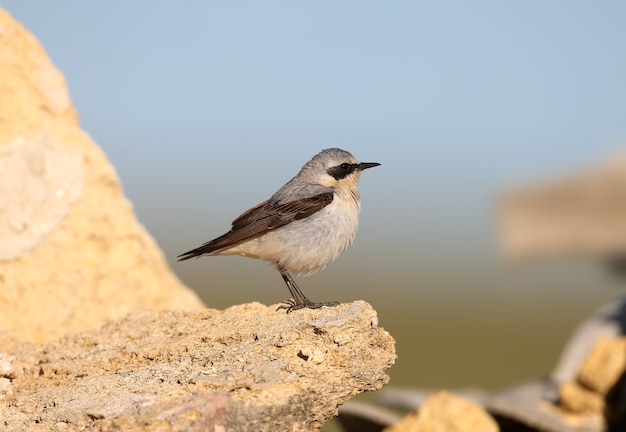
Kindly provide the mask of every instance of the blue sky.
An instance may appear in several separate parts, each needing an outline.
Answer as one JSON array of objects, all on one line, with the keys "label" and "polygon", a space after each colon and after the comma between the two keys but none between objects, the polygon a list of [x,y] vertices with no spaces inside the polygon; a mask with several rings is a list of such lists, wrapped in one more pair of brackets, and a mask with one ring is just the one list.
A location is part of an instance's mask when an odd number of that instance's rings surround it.
[{"label": "blue sky", "polygon": [[605,155],[625,142],[626,56],[622,55],[626,31],[622,25],[626,7],[621,1],[594,3],[580,1],[528,2],[186,2],[184,8],[177,2],[46,2],[2,0],[2,4],[42,40],[50,56],[67,77],[85,129],[102,146],[118,168],[131,195],[150,187],[137,178],[152,168],[141,162],[148,154],[160,171],[167,164],[181,180],[197,180],[197,173],[185,169],[218,171],[220,178],[225,161],[235,157],[240,165],[248,159],[287,168],[276,177],[276,186],[318,150],[332,145],[346,148],[362,159],[380,160],[393,171],[375,182],[431,184],[436,190],[415,189],[415,194],[438,194],[437,183],[459,180],[463,187],[487,188],[507,181],[582,166]]},{"label": "blue sky", "polygon": [[[224,232],[237,214],[268,197],[295,174],[302,164],[324,147],[342,147],[361,160],[381,162],[382,166],[365,173],[360,184],[363,202],[362,225],[354,247],[324,272],[302,282],[302,290],[323,292],[335,279],[352,277],[362,288],[359,295],[376,305],[381,285],[391,280],[395,299],[417,296],[426,309],[458,301],[457,312],[470,302],[499,308],[532,306],[541,295],[557,297],[565,291],[514,290],[499,259],[493,219],[496,195],[506,184],[558,174],[590,165],[626,147],[626,25],[626,3],[577,1],[311,2],[161,2],[0,0],[0,4],[35,34],[66,78],[83,127],[110,157],[139,216],[163,248],[173,267],[185,281],[201,291],[202,281],[217,274],[227,287],[245,283],[241,271],[268,286],[266,293],[244,294],[235,301],[259,300],[268,303],[283,300],[288,293],[272,270],[236,258],[174,265],[174,256]],[[583,312],[615,295],[611,290],[592,295],[580,290],[567,294],[585,304]],[[556,274],[556,285],[567,285],[579,277]],[[479,288],[470,297],[462,288],[468,280]],[[224,304],[205,292],[207,303]],[[331,300],[319,294],[313,300]]]}]

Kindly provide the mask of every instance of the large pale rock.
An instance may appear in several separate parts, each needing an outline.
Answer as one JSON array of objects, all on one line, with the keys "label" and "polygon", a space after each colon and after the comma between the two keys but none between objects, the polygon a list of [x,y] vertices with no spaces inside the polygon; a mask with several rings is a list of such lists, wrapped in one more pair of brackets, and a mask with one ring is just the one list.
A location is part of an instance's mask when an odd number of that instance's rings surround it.
[{"label": "large pale rock", "polygon": [[10,395],[0,399],[0,429],[8,431],[84,430],[91,431],[131,430],[136,431],[314,431],[336,413],[339,405],[360,392],[378,389],[389,380],[384,371],[395,362],[394,340],[388,333],[377,326],[378,320],[375,312],[366,302],[359,302],[314,310],[301,310],[290,314],[256,303],[232,307],[223,311],[207,310],[197,312],[143,311],[95,330],[73,335],[35,347],[23,347],[15,353],[5,375],[11,379]]},{"label": "large pale rock", "polygon": [[499,210],[499,219],[502,236],[503,249],[508,256],[518,258],[552,257],[578,255],[601,258],[622,257],[626,251],[626,155],[621,155],[590,169],[552,180],[548,180],[509,189],[502,198]]},{"label": "large pale rock", "polygon": [[203,307],[200,300],[173,275],[154,241],[137,221],[131,205],[125,198],[115,171],[97,146],[80,128],[77,114],[70,100],[64,78],[47,57],[39,42],[0,8],[0,174],[0,298],[0,331],[11,331],[30,341],[52,340],[68,332],[97,327],[109,320],[122,317],[137,307],[195,309]]}]

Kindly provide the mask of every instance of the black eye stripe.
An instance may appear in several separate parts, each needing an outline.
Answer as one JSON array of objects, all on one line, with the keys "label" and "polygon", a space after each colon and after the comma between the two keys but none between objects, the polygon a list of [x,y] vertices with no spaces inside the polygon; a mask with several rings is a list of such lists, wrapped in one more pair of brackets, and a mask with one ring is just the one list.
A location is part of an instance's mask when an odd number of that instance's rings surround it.
[{"label": "black eye stripe", "polygon": [[342,164],[331,168],[327,169],[328,174],[335,178],[336,180],[340,180],[346,177],[355,171],[359,164],[343,163]]}]

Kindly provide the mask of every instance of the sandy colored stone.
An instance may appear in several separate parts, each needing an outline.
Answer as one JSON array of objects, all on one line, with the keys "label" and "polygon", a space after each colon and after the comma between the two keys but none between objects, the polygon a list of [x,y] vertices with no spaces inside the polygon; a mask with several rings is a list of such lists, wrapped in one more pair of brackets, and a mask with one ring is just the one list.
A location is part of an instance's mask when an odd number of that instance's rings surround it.
[{"label": "sandy colored stone", "polygon": [[417,413],[411,413],[395,425],[385,429],[385,432],[474,432],[478,431],[485,432],[496,432],[500,429],[494,419],[480,406],[467,400],[443,391],[441,391],[429,397],[419,409]]},{"label": "sandy colored stone", "polygon": [[[378,328],[376,312],[364,301],[315,310],[300,310],[289,314],[257,303],[234,306],[223,311],[207,310],[196,312],[144,310],[98,329],[72,335],[38,346],[32,345],[14,353],[12,387],[13,395],[0,400],[0,431],[50,431],[60,422],[70,430],[105,431],[184,431],[203,430],[254,431],[316,431],[327,420],[336,414],[339,405],[358,393],[375,390],[387,383],[389,377],[383,372],[395,362],[394,340],[384,329]],[[340,334],[345,342],[340,344],[335,341]]]},{"label": "sandy colored stone", "polygon": [[35,341],[52,340],[69,332],[98,327],[109,320],[122,317],[136,308],[177,308],[191,310],[203,307],[202,303],[192,291],[183,286],[168,267],[155,242],[137,221],[130,203],[125,197],[115,171],[99,148],[80,127],[77,114],[71,102],[63,75],[55,68],[37,40],[0,8],[0,169],[2,176],[0,189],[0,330],[13,332],[26,340]]},{"label": "sandy colored stone", "polygon": [[613,387],[614,388],[626,371],[626,337],[616,339],[604,338],[599,340],[583,364],[579,372],[578,381],[585,387],[605,397]]},{"label": "sandy colored stone", "polygon": [[531,184],[510,188],[504,193],[499,206],[499,223],[503,248],[506,255],[513,258],[535,258],[578,255],[602,258],[623,254],[626,249],[626,154],[608,160],[594,167],[551,180],[538,181]]},{"label": "sandy colored stone", "polygon": [[560,407],[567,411],[580,414],[587,413],[603,414],[606,407],[606,402],[603,396],[590,390],[585,388],[579,384],[574,382],[569,382],[562,385],[560,389]]}]

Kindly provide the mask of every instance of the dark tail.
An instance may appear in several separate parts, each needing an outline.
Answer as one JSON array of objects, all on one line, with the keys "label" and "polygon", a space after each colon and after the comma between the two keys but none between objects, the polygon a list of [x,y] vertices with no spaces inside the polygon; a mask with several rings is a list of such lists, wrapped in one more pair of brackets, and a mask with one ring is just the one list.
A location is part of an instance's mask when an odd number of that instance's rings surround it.
[{"label": "dark tail", "polygon": [[182,261],[208,254],[217,250],[214,241],[210,241],[199,247],[189,251],[182,254],[177,257],[177,261]]},{"label": "dark tail", "polygon": [[203,244],[203,245],[178,256],[178,261],[182,261],[193,258],[209,254],[229,248],[246,240],[248,238],[239,236],[232,231],[231,231],[223,235]]}]

